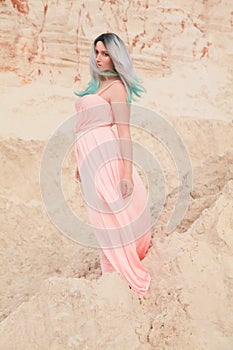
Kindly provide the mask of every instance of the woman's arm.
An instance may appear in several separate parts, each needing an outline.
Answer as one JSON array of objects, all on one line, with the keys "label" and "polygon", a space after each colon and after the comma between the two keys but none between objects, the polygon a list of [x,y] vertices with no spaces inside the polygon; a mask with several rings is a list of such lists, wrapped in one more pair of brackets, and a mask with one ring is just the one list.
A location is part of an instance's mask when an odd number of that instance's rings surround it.
[{"label": "woman's arm", "polygon": [[132,160],[133,154],[132,147],[132,143],[130,131],[130,107],[127,101],[126,91],[123,85],[118,84],[114,86],[113,85],[111,93],[110,100],[119,138],[121,150],[121,154],[124,160],[124,168],[125,170],[121,185],[122,190],[122,194],[124,198],[131,194],[134,186],[133,182],[132,173]]}]

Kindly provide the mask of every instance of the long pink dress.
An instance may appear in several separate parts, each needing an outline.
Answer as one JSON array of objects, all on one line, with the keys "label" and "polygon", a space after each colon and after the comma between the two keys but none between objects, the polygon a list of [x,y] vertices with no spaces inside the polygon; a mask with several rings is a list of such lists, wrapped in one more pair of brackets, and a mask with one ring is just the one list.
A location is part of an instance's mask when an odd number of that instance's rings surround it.
[{"label": "long pink dress", "polygon": [[115,124],[111,106],[100,94],[115,83],[122,83],[116,80],[97,93],[79,97],[75,104],[77,115],[75,145],[76,157],[80,175],[83,192],[87,207],[90,222],[93,227],[99,246],[100,261],[102,273],[118,271],[127,281],[129,285],[138,295],[142,296],[146,294],[149,288],[151,277],[141,261],[145,256],[149,248],[151,240],[151,218],[146,189],[134,165],[132,165],[134,186],[132,194],[126,198],[122,198],[119,188],[120,181],[124,175],[124,165],[119,146],[119,138],[111,127]]}]

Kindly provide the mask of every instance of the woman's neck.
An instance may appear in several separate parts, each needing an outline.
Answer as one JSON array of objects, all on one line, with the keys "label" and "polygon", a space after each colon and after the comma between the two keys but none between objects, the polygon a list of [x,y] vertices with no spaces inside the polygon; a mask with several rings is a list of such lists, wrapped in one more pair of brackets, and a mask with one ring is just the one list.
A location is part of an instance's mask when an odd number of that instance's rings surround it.
[{"label": "woman's neck", "polygon": [[101,82],[102,83],[107,82],[118,79],[116,76],[102,76],[100,80]]}]

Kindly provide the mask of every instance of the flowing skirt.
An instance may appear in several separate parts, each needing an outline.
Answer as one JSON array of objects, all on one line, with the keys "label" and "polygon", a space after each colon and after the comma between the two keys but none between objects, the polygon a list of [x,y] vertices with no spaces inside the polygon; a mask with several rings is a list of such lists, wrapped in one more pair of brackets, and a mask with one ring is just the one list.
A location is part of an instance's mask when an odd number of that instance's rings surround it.
[{"label": "flowing skirt", "polygon": [[121,156],[119,144],[119,140],[110,126],[102,126],[89,130],[76,138],[75,146],[77,162],[80,174],[83,192],[87,207],[90,223],[93,227],[95,235],[99,245],[99,251],[102,274],[117,271],[126,279],[130,287],[139,295],[145,295],[149,288],[151,277],[148,271],[146,270],[141,261],[145,256],[148,251],[151,241],[151,215],[148,200],[147,192],[138,172],[133,163],[132,170],[134,185],[132,194],[126,198],[122,198],[120,190],[120,182],[124,175],[124,162]]}]

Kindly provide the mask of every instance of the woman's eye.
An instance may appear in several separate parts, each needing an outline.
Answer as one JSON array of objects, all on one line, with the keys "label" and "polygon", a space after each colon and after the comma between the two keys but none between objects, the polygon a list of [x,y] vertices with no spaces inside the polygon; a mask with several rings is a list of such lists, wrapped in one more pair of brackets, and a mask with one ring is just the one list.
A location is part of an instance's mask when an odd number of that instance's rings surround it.
[{"label": "woman's eye", "polygon": [[[110,55],[106,52],[101,52],[101,55],[105,56],[109,56]],[[96,57],[99,53],[98,51],[95,51],[95,52]]]}]

